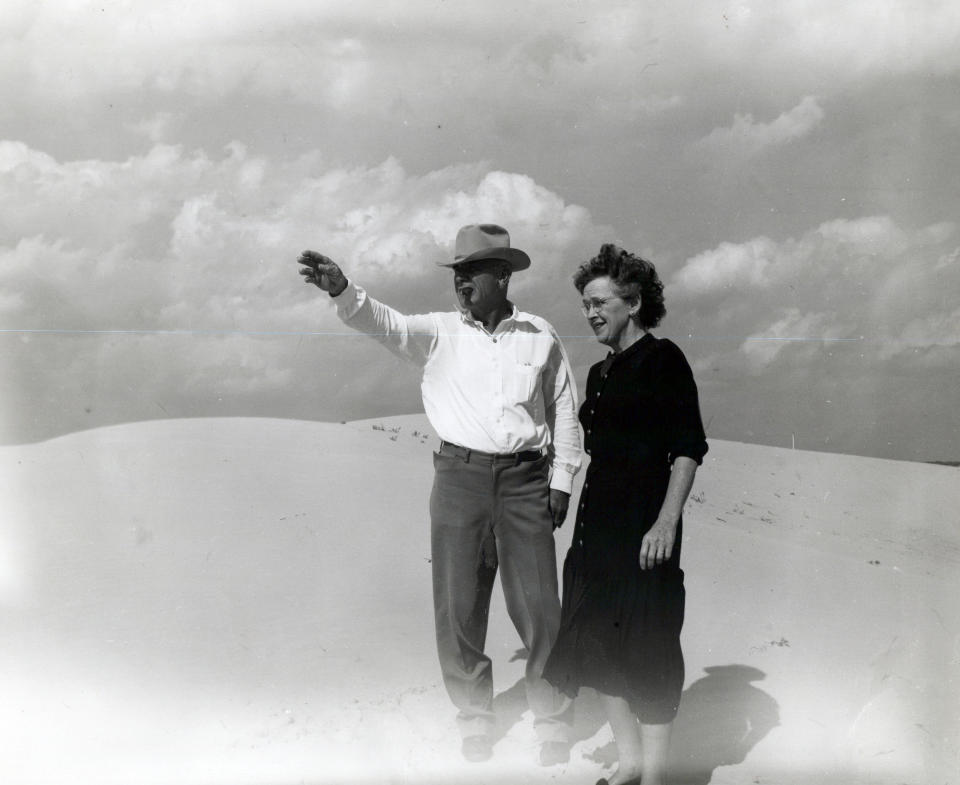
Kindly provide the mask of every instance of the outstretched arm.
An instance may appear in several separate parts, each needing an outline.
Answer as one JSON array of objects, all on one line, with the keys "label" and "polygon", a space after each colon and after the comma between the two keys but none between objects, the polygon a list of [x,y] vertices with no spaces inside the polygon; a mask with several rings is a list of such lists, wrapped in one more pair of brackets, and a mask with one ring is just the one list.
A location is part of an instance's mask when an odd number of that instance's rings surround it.
[{"label": "outstretched arm", "polygon": [[306,250],[298,259],[305,282],[316,286],[336,298],[337,314],[349,326],[374,338],[392,352],[405,359],[421,365],[425,364],[435,344],[439,332],[436,319],[429,315],[405,315],[371,297],[360,287],[349,281],[338,264],[326,256],[314,251]]}]

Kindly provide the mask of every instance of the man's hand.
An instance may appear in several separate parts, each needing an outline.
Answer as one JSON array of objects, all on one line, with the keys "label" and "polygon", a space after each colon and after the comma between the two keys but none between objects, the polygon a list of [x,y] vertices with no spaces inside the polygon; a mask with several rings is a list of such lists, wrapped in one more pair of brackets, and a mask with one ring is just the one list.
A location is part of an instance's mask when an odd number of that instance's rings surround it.
[{"label": "man's hand", "polygon": [[675,543],[677,524],[677,520],[660,516],[643,538],[639,556],[639,565],[641,569],[652,569],[670,558]]},{"label": "man's hand", "polygon": [[551,488],[549,491],[549,506],[553,521],[553,525],[554,529],[558,529],[565,522],[569,504],[570,494],[563,491]]},{"label": "man's hand", "polygon": [[298,264],[303,266],[299,273],[304,276],[305,282],[313,284],[334,297],[338,296],[347,287],[347,280],[339,266],[328,257],[314,251],[305,250],[298,259]]}]

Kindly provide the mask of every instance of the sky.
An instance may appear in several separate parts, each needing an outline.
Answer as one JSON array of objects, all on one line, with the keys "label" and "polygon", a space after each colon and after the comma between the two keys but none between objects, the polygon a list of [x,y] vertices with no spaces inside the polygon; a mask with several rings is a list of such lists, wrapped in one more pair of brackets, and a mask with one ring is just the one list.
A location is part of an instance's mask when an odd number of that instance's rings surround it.
[{"label": "sky", "polygon": [[679,343],[695,371],[709,437],[912,460],[960,460],[960,213],[960,5],[922,0],[735,2],[515,2],[280,0],[266,2],[8,2],[0,13],[0,443],[29,442],[87,428],[154,418],[245,415],[334,421],[420,411],[419,372],[340,324],[325,294],[302,284],[295,259],[305,247],[327,253],[374,296],[409,313],[453,308],[452,275],[435,264],[449,259],[459,225],[500,222],[534,263],[511,281],[511,299],[552,322],[564,340],[579,382],[605,353],[583,322],[570,275],[605,242],[615,242],[653,261],[665,284],[667,316],[655,333]]}]

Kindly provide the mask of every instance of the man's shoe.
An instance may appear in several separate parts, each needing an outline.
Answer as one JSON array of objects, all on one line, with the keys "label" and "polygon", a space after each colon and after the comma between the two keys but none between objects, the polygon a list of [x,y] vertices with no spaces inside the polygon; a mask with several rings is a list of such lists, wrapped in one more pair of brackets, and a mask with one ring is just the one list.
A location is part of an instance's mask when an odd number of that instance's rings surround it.
[{"label": "man's shoe", "polygon": [[570,756],[570,743],[559,741],[546,741],[541,745],[540,754],[540,764],[543,766],[551,766],[569,762]]},{"label": "man's shoe", "polygon": [[488,736],[477,735],[464,738],[462,744],[462,752],[463,756],[467,761],[474,762],[481,762],[489,760],[492,756],[492,745]]}]

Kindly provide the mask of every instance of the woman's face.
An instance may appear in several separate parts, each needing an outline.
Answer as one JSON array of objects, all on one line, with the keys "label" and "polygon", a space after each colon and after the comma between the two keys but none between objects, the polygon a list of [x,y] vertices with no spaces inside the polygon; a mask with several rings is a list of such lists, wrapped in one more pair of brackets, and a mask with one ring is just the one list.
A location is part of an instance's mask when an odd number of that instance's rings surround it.
[{"label": "woman's face", "polygon": [[640,303],[631,303],[619,296],[609,276],[602,276],[594,279],[587,283],[582,294],[582,309],[599,342],[607,346],[618,347],[625,332],[629,329],[632,322],[631,317],[639,311]]}]

